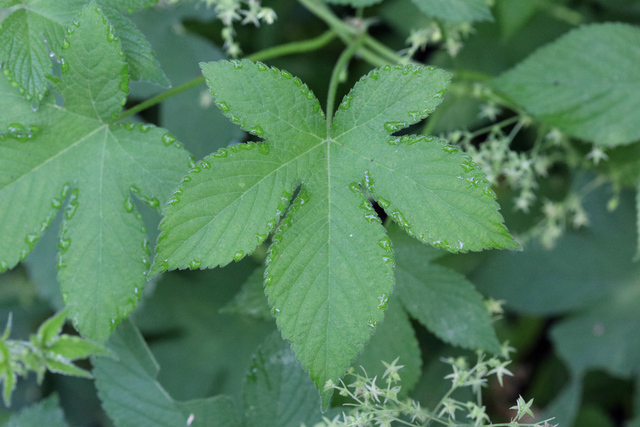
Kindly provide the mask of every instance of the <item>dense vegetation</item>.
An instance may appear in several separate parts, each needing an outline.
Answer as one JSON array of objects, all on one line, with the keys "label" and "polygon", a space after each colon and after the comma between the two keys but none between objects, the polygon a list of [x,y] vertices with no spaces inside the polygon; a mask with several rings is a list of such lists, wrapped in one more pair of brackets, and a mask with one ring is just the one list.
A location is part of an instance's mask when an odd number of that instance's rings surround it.
[{"label": "dense vegetation", "polygon": [[0,142],[0,309],[7,326],[0,342],[0,377],[3,387],[2,421],[12,426],[219,426],[381,425],[640,426],[640,317],[635,305],[640,298],[637,192],[640,188],[640,6],[633,0],[284,0],[276,2],[253,0],[0,0]]}]

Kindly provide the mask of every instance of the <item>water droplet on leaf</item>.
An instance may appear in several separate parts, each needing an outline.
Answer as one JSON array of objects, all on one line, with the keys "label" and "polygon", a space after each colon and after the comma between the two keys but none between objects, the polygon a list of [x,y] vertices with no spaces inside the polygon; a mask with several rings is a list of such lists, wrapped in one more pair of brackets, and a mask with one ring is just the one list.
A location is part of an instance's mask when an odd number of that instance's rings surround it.
[{"label": "water droplet on leaf", "polygon": [[364,173],[365,177],[364,181],[365,187],[369,193],[373,193],[373,191],[375,187],[375,182],[373,178],[368,170],[367,171],[366,169]]},{"label": "water droplet on leaf", "polygon": [[213,157],[217,158],[221,158],[229,156],[228,155],[228,150],[224,148],[223,148],[218,151],[214,153],[213,152]]},{"label": "water droplet on leaf", "polygon": [[261,154],[268,155],[270,152],[270,147],[268,143],[264,142],[259,144],[259,150]]},{"label": "water droplet on leaf", "polygon": [[176,138],[170,133],[165,133],[162,138],[162,141],[165,146],[168,146],[172,144],[176,141]]},{"label": "water droplet on leaf", "polygon": [[379,242],[379,246],[382,248],[387,252],[392,252],[392,245],[390,239],[386,236],[384,236]]},{"label": "water droplet on leaf", "polygon": [[118,39],[115,33],[114,27],[110,26],[108,28],[107,36],[107,40],[111,42],[114,41],[116,41]]},{"label": "water droplet on leaf", "polygon": [[132,197],[127,197],[127,198],[124,203],[125,209],[128,213],[132,213],[133,212],[135,207],[132,199],[130,198]]},{"label": "water droplet on leaf", "polygon": [[223,101],[219,101],[221,102],[216,102],[216,104],[221,111],[226,112],[230,111],[230,107]]},{"label": "water droplet on leaf", "polygon": [[451,153],[455,153],[459,152],[459,149],[456,147],[448,145],[445,145],[442,147],[443,151],[444,151],[451,154]]},{"label": "water droplet on leaf", "polygon": [[387,308],[389,297],[386,293],[384,293],[379,297],[378,298],[379,302],[378,307],[379,309],[384,310]]},{"label": "water droplet on leaf", "polygon": [[378,204],[384,209],[388,209],[389,208],[391,203],[385,199],[381,197],[378,197],[377,200]]},{"label": "water droplet on leaf", "polygon": [[263,136],[265,133],[261,126],[259,125],[257,125],[255,126],[249,130],[249,132],[259,137]]},{"label": "water droplet on leaf", "polygon": [[392,133],[400,130],[408,126],[407,122],[395,121],[393,122],[388,122],[384,123],[384,127],[386,131]]}]

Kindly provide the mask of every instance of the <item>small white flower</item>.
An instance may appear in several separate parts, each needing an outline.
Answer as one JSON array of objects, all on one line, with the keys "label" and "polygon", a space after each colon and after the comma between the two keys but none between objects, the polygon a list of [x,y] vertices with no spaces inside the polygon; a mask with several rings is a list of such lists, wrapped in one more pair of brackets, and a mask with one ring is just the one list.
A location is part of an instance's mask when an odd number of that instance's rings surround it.
[{"label": "small white flower", "polygon": [[602,161],[606,161],[609,159],[605,152],[599,147],[598,147],[594,145],[592,149],[586,156],[587,159],[591,159],[595,165],[597,165]]},{"label": "small white flower", "polygon": [[260,11],[257,16],[257,18],[269,25],[273,24],[273,23],[277,18],[277,16],[274,10],[270,8],[265,7],[260,10]]}]

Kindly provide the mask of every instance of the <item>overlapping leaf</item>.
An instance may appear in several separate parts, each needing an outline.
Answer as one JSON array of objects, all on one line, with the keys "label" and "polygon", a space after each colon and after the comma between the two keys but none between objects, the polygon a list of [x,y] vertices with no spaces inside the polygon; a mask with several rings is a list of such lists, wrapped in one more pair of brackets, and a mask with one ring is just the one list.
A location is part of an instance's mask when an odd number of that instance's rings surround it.
[{"label": "overlapping leaf", "polygon": [[63,55],[62,78],[55,84],[64,101],[64,108],[57,106],[52,95],[47,98],[37,113],[4,80],[0,81],[0,236],[0,271],[13,267],[29,253],[58,210],[66,204],[65,216],[59,241],[60,254],[58,264],[62,293],[75,325],[84,335],[100,341],[106,339],[114,325],[134,308],[144,285],[149,256],[144,227],[133,203],[136,196],[156,209],[166,199],[187,168],[190,158],[167,131],[148,125],[109,125],[109,121],[119,113],[126,98],[128,78],[126,64],[120,53],[120,41],[109,36],[113,31],[96,6],[87,6],[79,17],[73,34],[68,35]]},{"label": "overlapping leaf", "polygon": [[[499,351],[499,343],[493,329],[488,311],[481,296],[460,273],[431,262],[447,253],[424,245],[408,236],[396,225],[390,223],[387,232],[393,243],[396,265],[396,291],[390,299],[383,323],[377,325],[374,335],[352,366],[356,367],[363,366],[370,376],[384,374],[384,366],[379,362],[384,361],[390,362],[399,356],[404,369],[400,372],[403,379],[403,390],[408,391],[414,386],[420,375],[421,360],[419,347],[410,322],[410,317],[416,319],[426,328],[447,343],[467,349],[478,349],[494,352]],[[225,306],[224,311],[265,319],[272,319],[264,293],[262,282],[262,269],[256,269],[230,304]]]},{"label": "overlapping leaf", "polygon": [[612,146],[629,143],[640,139],[640,123],[633,112],[640,110],[640,69],[637,65],[640,61],[640,29],[631,25],[607,23],[581,27],[536,52],[516,67],[494,80],[493,87],[510,97],[544,122],[573,136],[605,146]]},{"label": "overlapping leaf", "polygon": [[[86,5],[91,4],[95,0],[58,0],[54,2],[47,0],[16,2],[22,5],[5,19],[0,27],[0,63],[4,63],[4,74],[15,88],[36,106],[43,100],[47,89],[46,75],[51,73],[52,67],[50,52],[59,58],[63,54],[64,38],[75,29],[75,19],[79,11]],[[131,78],[146,80],[163,85],[169,85],[168,81],[158,66],[150,47],[144,37],[123,12],[131,13],[137,9],[152,6],[157,0],[118,1],[114,0],[97,0],[105,16],[113,27],[112,35],[117,36],[121,41]]]},{"label": "overlapping leaf", "polygon": [[210,427],[221,426],[238,427],[242,424],[232,401],[226,396],[217,396],[212,398],[180,402],[173,400],[156,380],[159,367],[141,335],[131,322],[125,321],[116,331],[109,341],[108,346],[116,357],[98,357],[94,359],[94,374],[99,395],[104,409],[118,427],[134,427],[146,425],[173,427],[177,426]]},{"label": "overlapping leaf", "polygon": [[39,427],[45,425],[49,427],[67,427],[68,425],[66,421],[61,407],[57,395],[53,395],[35,404],[30,406],[15,414],[13,414],[7,423],[2,427]]},{"label": "overlapping leaf", "polygon": [[[199,62],[206,60],[216,60],[225,58],[225,54],[208,40],[189,31],[176,31],[176,27],[181,29],[183,20],[207,21],[215,18],[215,8],[205,8],[198,2],[182,2],[175,5],[167,5],[146,10],[133,16],[132,20],[148,39],[163,70],[174,86],[182,84],[192,80],[200,75]],[[200,159],[214,151],[229,144],[233,139],[243,139],[244,132],[228,120],[216,107],[211,96],[206,87],[202,85],[175,95],[161,102],[159,116],[160,125],[170,130],[196,158]],[[162,92],[163,88],[151,83],[139,83],[132,86],[131,98],[147,99]]]},{"label": "overlapping leaf", "polygon": [[320,398],[317,391],[290,349],[288,344],[275,333],[271,333],[253,357],[251,369],[247,375],[243,391],[243,403],[245,418],[245,425],[257,427],[269,427],[273,426],[290,427],[297,427],[303,425],[312,426],[322,420],[322,414],[320,410]]},{"label": "overlapping leaf", "polygon": [[634,223],[634,201],[631,193],[622,193],[616,212],[609,212],[605,206],[610,195],[606,189],[598,189],[585,198],[583,205],[590,221],[588,230],[568,231],[560,238],[552,251],[539,248],[539,243],[530,243],[523,252],[529,257],[510,256],[504,253],[495,254],[480,266],[473,280],[484,293],[507,301],[508,307],[520,313],[540,315],[567,315],[552,327],[550,334],[556,353],[566,364],[571,375],[571,380],[545,413],[557,416],[562,425],[571,425],[579,409],[582,392],[582,378],[590,370],[603,370],[617,377],[632,378],[640,372],[640,337],[636,332],[640,326],[637,305],[640,295],[639,275],[640,266],[631,260],[636,239],[627,226]]},{"label": "overlapping leaf", "polygon": [[341,104],[331,128],[327,129],[319,103],[307,86],[287,72],[244,60],[203,64],[203,72],[220,109],[243,128],[267,141],[237,145],[221,150],[206,158],[186,177],[167,207],[158,243],[155,273],[172,268],[211,268],[237,260],[255,249],[281,220],[268,253],[265,281],[266,292],[283,336],[291,341],[294,351],[318,387],[341,376],[368,339],[377,322],[381,320],[394,282],[392,245],[364,192],[365,188],[400,226],[419,240],[454,252],[492,248],[518,248],[502,223],[494,195],[483,176],[467,156],[433,138],[415,136],[395,137],[390,135],[426,117],[440,103],[449,76],[441,70],[420,66],[385,66],[361,79]]}]

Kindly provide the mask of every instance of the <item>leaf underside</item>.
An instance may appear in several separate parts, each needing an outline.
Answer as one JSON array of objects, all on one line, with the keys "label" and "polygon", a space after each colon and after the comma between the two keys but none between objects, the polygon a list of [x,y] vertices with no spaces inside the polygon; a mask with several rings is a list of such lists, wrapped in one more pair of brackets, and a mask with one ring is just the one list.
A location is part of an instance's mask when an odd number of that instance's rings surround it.
[{"label": "leaf underside", "polygon": [[386,66],[363,77],[341,103],[332,128],[328,130],[318,101],[307,86],[287,72],[245,60],[202,64],[202,69],[218,106],[233,122],[266,141],[229,146],[205,158],[187,175],[164,211],[153,274],[176,268],[214,268],[242,258],[274,232],[268,255],[264,281],[265,291],[283,336],[290,341],[297,357],[320,389],[328,379],[338,379],[361,350],[382,316],[393,287],[393,255],[390,241],[366,196],[367,192],[408,233],[423,242],[455,252],[493,248],[519,248],[502,223],[495,197],[481,171],[463,154],[435,138],[420,136],[395,137],[391,135],[426,117],[440,103],[450,76],[430,66]]},{"label": "leaf underside", "polygon": [[137,198],[157,209],[166,199],[189,165],[189,157],[169,133],[150,125],[126,124],[110,125],[113,116],[118,114],[126,99],[128,78],[119,40],[108,40],[109,28],[98,8],[86,7],[78,19],[75,32],[67,37],[68,47],[63,50],[64,67],[61,80],[55,82],[56,89],[64,99],[64,108],[57,106],[53,96],[47,96],[37,113],[4,79],[0,83],[0,203],[0,272],[13,267],[27,256],[60,208],[66,207],[59,240],[58,277],[69,316],[82,334],[98,341],[104,341],[118,322],[134,309],[145,284],[145,273],[149,265],[149,251],[141,218],[136,212],[133,199]]}]

